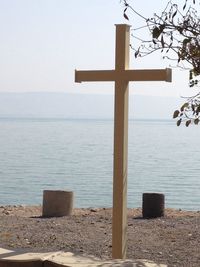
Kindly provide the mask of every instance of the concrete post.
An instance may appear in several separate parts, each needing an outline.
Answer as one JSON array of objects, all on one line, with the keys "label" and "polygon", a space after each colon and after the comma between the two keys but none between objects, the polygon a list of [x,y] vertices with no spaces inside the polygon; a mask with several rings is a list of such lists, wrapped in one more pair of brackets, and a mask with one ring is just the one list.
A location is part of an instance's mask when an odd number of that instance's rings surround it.
[{"label": "concrete post", "polygon": [[142,210],[143,218],[154,218],[164,216],[165,202],[165,198],[164,194],[158,193],[144,193],[143,196],[143,201]]},{"label": "concrete post", "polygon": [[73,207],[73,192],[71,191],[51,190],[44,190],[43,193],[43,203],[42,216],[45,217],[58,217],[71,215]]}]

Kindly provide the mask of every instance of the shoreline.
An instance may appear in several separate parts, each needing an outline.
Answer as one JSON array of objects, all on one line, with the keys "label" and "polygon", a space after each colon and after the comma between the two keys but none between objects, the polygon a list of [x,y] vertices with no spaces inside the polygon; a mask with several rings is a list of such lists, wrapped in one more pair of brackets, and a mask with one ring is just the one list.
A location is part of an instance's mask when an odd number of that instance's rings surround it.
[{"label": "shoreline", "polygon": [[[0,210],[3,208],[12,208],[10,209],[17,208],[37,208],[42,208],[42,204],[41,203],[27,204],[26,203],[20,204],[1,204],[0,202]],[[165,210],[169,211],[171,210],[179,212],[189,212],[200,213],[200,206],[198,210],[194,209],[190,209],[174,207],[167,207],[169,206],[165,207]],[[75,206],[74,208],[73,206],[73,210],[77,210],[96,209],[98,210],[103,209],[112,209],[112,207],[110,206],[95,206],[79,207]],[[140,210],[143,208],[139,207],[127,207],[127,210]]]},{"label": "shoreline", "polygon": [[[37,252],[46,252],[60,250],[91,255],[104,259],[110,259],[112,247],[112,208],[74,208],[72,216],[45,218],[41,217],[42,206],[6,205],[8,206],[0,206],[0,247],[8,249],[16,249],[21,248]],[[155,262],[168,264],[168,266],[187,266],[198,267],[200,260],[200,211],[187,211],[172,209],[165,209],[165,216],[154,219],[144,219],[141,217],[142,213],[141,209],[128,209],[128,244],[127,259],[145,259],[155,261]]]},{"label": "shoreline", "polygon": [[[42,215],[42,205],[25,205],[27,204],[12,205],[8,204],[10,205],[0,205],[0,216],[2,215],[6,215],[24,217],[40,217],[38,218],[49,219],[45,217],[43,218]],[[132,210],[133,218],[137,219],[148,220],[153,220],[165,218],[176,217],[174,218],[185,217],[191,217],[200,215],[200,210],[187,210],[179,208],[180,209],[174,208],[165,208],[164,216],[159,218],[146,219],[142,218],[142,208],[138,207],[136,208],[127,208],[127,216],[129,216],[129,214]],[[75,216],[84,214],[89,212],[93,213],[97,213],[103,211],[108,211],[112,217],[112,207],[86,207],[82,208],[75,207],[74,209],[73,207],[72,215],[68,216]],[[61,217],[54,217],[55,218],[63,218]],[[62,216],[65,217],[69,217],[67,216]],[[49,218],[53,218],[53,217],[49,217]]]}]

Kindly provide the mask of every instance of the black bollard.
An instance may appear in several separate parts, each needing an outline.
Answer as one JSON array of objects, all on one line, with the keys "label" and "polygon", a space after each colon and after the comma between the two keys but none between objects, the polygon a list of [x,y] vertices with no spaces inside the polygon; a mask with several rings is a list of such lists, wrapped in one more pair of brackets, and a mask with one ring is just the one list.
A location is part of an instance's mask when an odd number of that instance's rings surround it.
[{"label": "black bollard", "polygon": [[143,193],[142,213],[144,219],[145,218],[155,218],[164,216],[165,202],[165,198],[164,194],[158,193]]}]

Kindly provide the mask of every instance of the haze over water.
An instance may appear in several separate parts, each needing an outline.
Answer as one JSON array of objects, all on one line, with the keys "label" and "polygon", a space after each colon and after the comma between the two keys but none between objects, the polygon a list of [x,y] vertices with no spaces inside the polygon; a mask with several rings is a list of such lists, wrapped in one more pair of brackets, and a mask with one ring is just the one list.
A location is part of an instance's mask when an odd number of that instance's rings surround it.
[{"label": "haze over water", "polygon": [[[0,119],[0,204],[42,204],[42,190],[49,189],[73,190],[75,194],[75,207],[112,207],[112,175],[113,153],[113,120],[83,120],[47,119]],[[199,196],[200,184],[199,174],[200,170],[200,148],[199,141],[200,127],[176,127],[175,122],[165,121],[137,121],[129,120],[129,160],[128,183],[128,207],[140,207],[142,203],[142,192],[161,192],[165,194],[167,207],[195,210],[200,210],[200,200]]]}]

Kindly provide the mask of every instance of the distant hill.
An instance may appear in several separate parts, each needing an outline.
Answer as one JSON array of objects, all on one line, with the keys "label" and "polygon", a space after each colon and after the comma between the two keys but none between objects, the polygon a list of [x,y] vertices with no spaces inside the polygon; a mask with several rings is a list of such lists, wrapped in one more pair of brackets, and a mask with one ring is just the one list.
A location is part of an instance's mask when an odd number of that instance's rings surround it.
[{"label": "distant hill", "polygon": [[[80,94],[54,93],[0,93],[0,117],[10,117],[53,118],[113,118],[114,102],[114,96],[110,95],[102,95],[92,94],[94,95]],[[173,111],[178,108],[182,100],[174,97],[167,97],[131,95],[129,102],[130,118],[143,119],[171,119]]]}]

